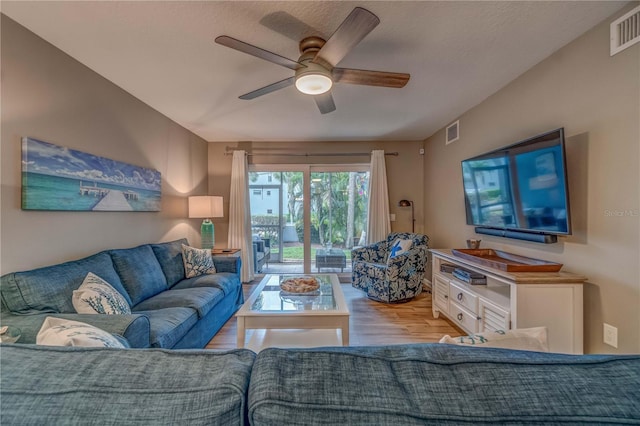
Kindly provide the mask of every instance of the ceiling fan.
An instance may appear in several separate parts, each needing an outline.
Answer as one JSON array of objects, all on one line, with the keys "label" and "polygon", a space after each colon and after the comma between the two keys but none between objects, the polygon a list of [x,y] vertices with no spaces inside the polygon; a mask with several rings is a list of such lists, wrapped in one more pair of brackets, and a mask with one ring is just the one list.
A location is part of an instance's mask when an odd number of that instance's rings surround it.
[{"label": "ceiling fan", "polygon": [[295,61],[225,35],[216,38],[215,42],[222,45],[254,56],[288,68],[295,71],[295,75],[245,94],[238,98],[248,100],[294,85],[299,91],[313,96],[321,113],[326,114],[336,109],[330,89],[334,83],[343,83],[396,88],[403,88],[410,79],[410,74],[343,68],[335,67],[361,40],[379,24],[379,18],[368,10],[356,6],[327,41],[317,36],[307,37],[300,41],[299,46],[301,56]]}]

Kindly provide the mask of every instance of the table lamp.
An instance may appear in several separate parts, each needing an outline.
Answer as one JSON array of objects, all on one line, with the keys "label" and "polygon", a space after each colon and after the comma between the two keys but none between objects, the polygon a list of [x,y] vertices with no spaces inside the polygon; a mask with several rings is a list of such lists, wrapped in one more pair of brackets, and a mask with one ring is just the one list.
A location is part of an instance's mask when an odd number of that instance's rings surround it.
[{"label": "table lamp", "polygon": [[201,227],[201,247],[204,249],[213,249],[215,241],[214,226],[210,219],[216,217],[223,217],[223,196],[191,196],[188,198],[189,206],[189,218],[204,218]]}]

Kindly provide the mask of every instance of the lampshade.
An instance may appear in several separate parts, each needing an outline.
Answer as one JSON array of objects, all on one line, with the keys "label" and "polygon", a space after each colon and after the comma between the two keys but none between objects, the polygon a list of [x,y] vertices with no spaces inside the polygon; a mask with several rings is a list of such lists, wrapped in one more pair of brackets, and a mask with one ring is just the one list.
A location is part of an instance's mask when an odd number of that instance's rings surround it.
[{"label": "lampshade", "polygon": [[400,200],[398,204],[399,207],[408,207],[412,205],[412,201],[406,200],[402,199],[404,200]]},{"label": "lampshade", "polygon": [[189,206],[189,218],[204,218],[223,217],[223,196],[191,196],[188,198]]}]

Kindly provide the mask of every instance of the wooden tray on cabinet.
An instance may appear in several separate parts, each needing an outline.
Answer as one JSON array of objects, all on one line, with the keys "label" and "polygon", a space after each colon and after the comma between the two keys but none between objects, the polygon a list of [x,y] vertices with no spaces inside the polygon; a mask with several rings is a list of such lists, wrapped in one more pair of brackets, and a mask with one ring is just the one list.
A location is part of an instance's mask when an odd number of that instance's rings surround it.
[{"label": "wooden tray on cabinet", "polygon": [[562,264],[531,258],[491,249],[452,249],[452,254],[458,257],[493,268],[508,272],[558,272],[562,268]]}]

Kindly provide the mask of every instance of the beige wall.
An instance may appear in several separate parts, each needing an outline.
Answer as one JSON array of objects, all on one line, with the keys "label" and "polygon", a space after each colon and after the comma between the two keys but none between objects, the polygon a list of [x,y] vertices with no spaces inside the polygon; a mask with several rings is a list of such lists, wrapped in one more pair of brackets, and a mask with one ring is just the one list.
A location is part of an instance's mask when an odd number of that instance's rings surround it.
[{"label": "beige wall", "polygon": [[[199,243],[198,220],[187,220],[187,194],[203,195],[207,192],[206,142],[176,124],[8,18],[2,14],[1,31],[2,112],[1,151],[1,183],[0,272],[4,273],[52,264],[85,256],[103,249],[127,247],[150,242],[164,241],[184,237]],[[46,212],[21,210],[21,139],[24,135],[112,159],[158,170],[162,173],[162,212]]]},{"label": "beige wall", "polygon": [[[386,156],[386,165],[390,205],[390,213],[396,213],[396,221],[391,223],[393,231],[404,232],[411,232],[411,210],[397,207],[398,200],[408,199],[415,202],[416,233],[423,233],[423,215],[424,195],[422,184],[423,180],[423,161],[419,151],[423,146],[423,141],[375,142],[354,142],[251,142],[233,143],[213,142],[209,144],[209,187],[211,195],[220,195],[224,196],[225,212],[225,219],[213,219],[216,226],[216,243],[226,247],[228,230],[228,206],[232,155],[224,155],[234,149],[242,149],[249,153],[306,153],[310,154],[327,153],[369,153],[377,148],[388,152],[397,152],[399,156]],[[339,164],[370,163],[370,155],[360,156],[324,156],[303,157],[295,156],[261,155],[248,157],[249,164]]]},{"label": "beige wall", "polygon": [[[482,237],[482,245],[536,258],[564,263],[564,270],[585,275],[590,279],[584,289],[585,351],[592,353],[640,352],[640,217],[639,186],[640,48],[638,44],[613,57],[609,56],[609,24],[611,20],[607,20],[566,46],[460,117],[460,140],[445,146],[443,129],[425,141],[425,229],[432,238],[432,247],[450,248],[463,247],[466,238]],[[573,235],[551,245],[540,244],[474,234],[473,226],[466,226],[460,165],[461,160],[558,127],[565,127]],[[603,344],[603,321],[618,328],[618,349]],[[611,216],[612,211],[631,211],[633,215]]]}]

